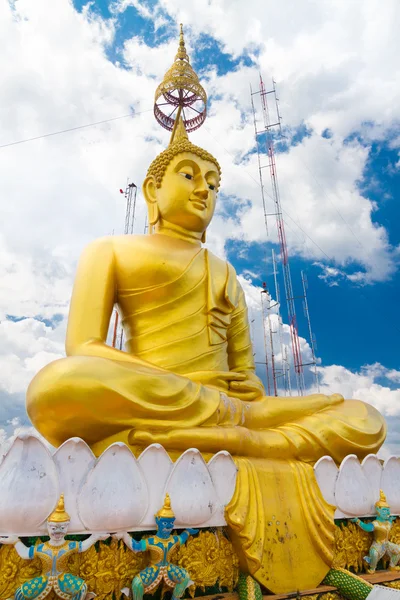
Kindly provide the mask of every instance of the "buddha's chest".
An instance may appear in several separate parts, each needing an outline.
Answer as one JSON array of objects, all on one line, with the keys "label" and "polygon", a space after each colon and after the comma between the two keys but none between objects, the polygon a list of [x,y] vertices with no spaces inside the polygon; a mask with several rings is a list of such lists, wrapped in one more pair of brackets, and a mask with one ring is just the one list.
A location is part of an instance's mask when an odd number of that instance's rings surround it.
[{"label": "buddha's chest", "polygon": [[154,248],[151,252],[133,252],[118,259],[117,272],[117,291],[122,292],[127,290],[136,291],[154,290],[158,288],[162,294],[162,288],[180,280],[184,274],[187,283],[194,283],[205,270],[205,255],[203,250],[197,248],[190,251],[179,251],[171,249]]}]

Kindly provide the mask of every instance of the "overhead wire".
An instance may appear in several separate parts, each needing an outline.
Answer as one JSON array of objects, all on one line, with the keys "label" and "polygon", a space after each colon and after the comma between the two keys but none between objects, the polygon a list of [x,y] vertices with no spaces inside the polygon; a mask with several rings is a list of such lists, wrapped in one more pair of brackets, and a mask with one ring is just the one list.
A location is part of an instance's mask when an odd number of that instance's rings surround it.
[{"label": "overhead wire", "polygon": [[83,125],[73,127],[49,133],[43,134],[37,136],[16,141],[0,145],[0,149],[21,144],[66,133],[103,124],[114,121],[130,117],[135,117],[141,114],[154,110],[152,109],[148,109],[127,114]]},{"label": "overhead wire", "polygon": [[[62,134],[96,126],[123,119],[131,117],[135,117],[146,112],[151,112],[153,108],[133,112],[115,117],[94,122],[40,135],[11,142],[4,144],[0,144],[0,149],[22,144]],[[328,260],[332,261],[332,259],[315,241],[291,216],[288,211],[282,208],[283,212],[310,241]],[[207,132],[221,147],[221,148],[235,160],[235,156],[215,137],[207,127],[203,127]],[[328,197],[324,194],[328,199],[360,245],[362,245],[343,216]],[[243,165],[239,165],[259,188],[260,184]],[[311,171],[301,158],[300,159],[311,174],[318,185],[322,188],[317,180]],[[270,199],[273,199],[266,189],[265,192]],[[294,233],[293,229],[288,225],[290,230]]]}]

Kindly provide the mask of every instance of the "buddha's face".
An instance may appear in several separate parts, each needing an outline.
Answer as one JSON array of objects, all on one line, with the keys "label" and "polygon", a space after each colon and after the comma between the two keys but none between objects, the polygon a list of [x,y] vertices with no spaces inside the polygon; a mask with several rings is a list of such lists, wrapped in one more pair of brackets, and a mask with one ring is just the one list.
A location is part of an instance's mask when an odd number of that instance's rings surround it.
[{"label": "buddha's face", "polygon": [[51,542],[59,543],[63,540],[68,531],[69,521],[58,523],[60,522],[56,522],[48,521],[47,526],[48,533],[50,537]]},{"label": "buddha's face", "polygon": [[191,152],[184,152],[174,157],[169,164],[165,172],[160,188],[156,188],[152,177],[145,181],[144,192],[147,200],[157,204],[159,215],[164,222],[173,224],[193,232],[203,233],[208,226],[214,213],[219,182],[219,175],[216,165],[212,162],[203,159]]}]

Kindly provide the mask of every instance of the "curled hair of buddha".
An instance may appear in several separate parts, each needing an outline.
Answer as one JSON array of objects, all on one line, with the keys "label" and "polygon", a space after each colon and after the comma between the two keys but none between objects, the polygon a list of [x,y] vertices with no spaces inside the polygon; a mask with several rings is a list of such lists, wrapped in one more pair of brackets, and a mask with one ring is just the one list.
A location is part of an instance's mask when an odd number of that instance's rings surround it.
[{"label": "curled hair of buddha", "polygon": [[218,170],[219,175],[221,178],[221,169],[217,160],[207,151],[202,148],[191,143],[188,138],[182,119],[179,117],[176,128],[173,130],[170,143],[167,149],[161,152],[151,163],[146,175],[154,178],[157,188],[161,187],[162,180],[167,168],[171,161],[176,155],[187,152],[190,152],[205,160],[209,161],[215,164]]}]

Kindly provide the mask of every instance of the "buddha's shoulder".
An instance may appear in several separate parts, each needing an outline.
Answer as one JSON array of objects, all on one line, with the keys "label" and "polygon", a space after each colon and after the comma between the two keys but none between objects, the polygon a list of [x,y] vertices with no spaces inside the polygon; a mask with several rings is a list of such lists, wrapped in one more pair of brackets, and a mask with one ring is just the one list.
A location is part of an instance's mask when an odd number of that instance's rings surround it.
[{"label": "buddha's shoulder", "polygon": [[149,247],[149,236],[145,235],[118,235],[116,236],[105,236],[94,240],[87,245],[86,251],[95,253],[101,251],[107,251],[113,254],[117,254],[142,249],[144,250]]}]

